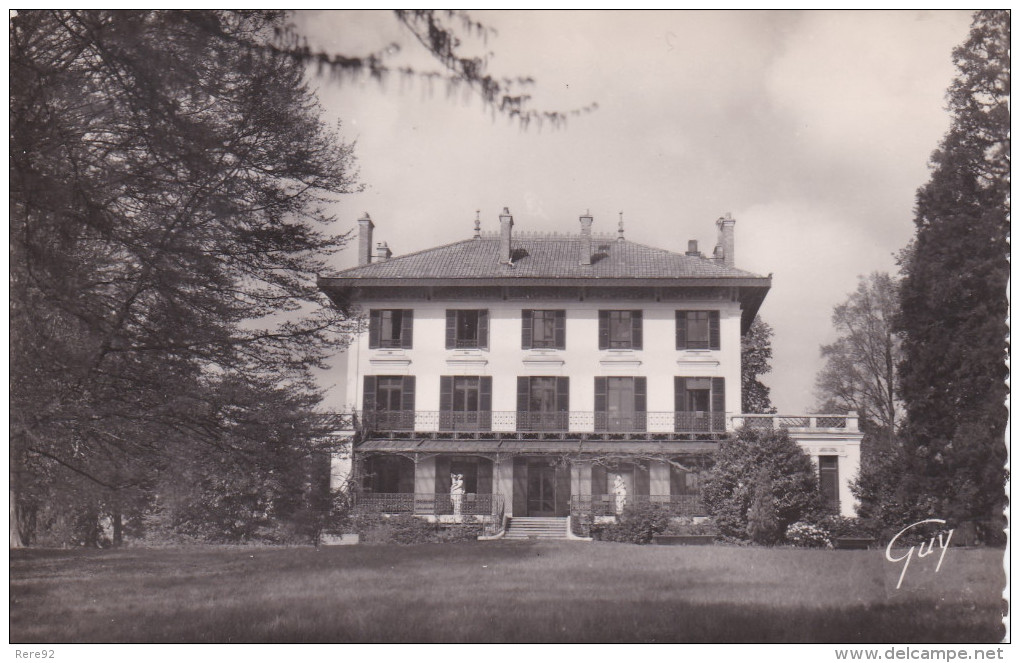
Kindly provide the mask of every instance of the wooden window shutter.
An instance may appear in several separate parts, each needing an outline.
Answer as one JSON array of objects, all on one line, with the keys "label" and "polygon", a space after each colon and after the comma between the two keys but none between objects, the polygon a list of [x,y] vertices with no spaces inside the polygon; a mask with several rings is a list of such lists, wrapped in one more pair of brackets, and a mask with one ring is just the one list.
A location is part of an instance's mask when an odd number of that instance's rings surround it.
[{"label": "wooden window shutter", "polygon": [[712,378],[711,385],[712,397],[712,403],[711,407],[713,412],[721,413],[725,413],[725,378],[720,377]]},{"label": "wooden window shutter", "polygon": [[435,470],[436,468],[435,483],[435,493],[449,495],[452,486],[451,473],[451,458],[448,456],[436,456],[435,461]]},{"label": "wooden window shutter", "polygon": [[529,411],[530,397],[530,378],[528,377],[519,376],[517,379],[517,411],[520,413],[525,413]]},{"label": "wooden window shutter", "polygon": [[675,412],[683,412],[687,411],[686,382],[686,377],[674,377],[675,389]]},{"label": "wooden window shutter", "polygon": [[608,408],[608,377],[595,377],[595,400],[594,407],[596,413],[605,413]]},{"label": "wooden window shutter", "polygon": [[400,347],[404,349],[411,349],[413,346],[413,309],[403,309],[401,317],[401,340]]},{"label": "wooden window shutter", "polygon": [[531,349],[533,344],[533,311],[526,309],[522,311],[522,349]]},{"label": "wooden window shutter", "polygon": [[488,310],[478,310],[478,342],[479,348],[487,350],[489,347],[488,337],[489,337]]},{"label": "wooden window shutter", "polygon": [[647,410],[647,377],[634,377],[634,408],[637,413],[645,413]]},{"label": "wooden window shutter", "polygon": [[638,496],[648,496],[650,493],[650,473],[648,468],[635,463],[634,468],[635,494]]},{"label": "wooden window shutter", "polygon": [[478,494],[492,494],[493,472],[493,466],[492,462],[486,459],[479,459],[476,466],[477,486],[476,490]]},{"label": "wooden window shutter", "polygon": [[446,349],[454,349],[456,346],[456,330],[457,314],[456,310],[446,310]]},{"label": "wooden window shutter", "polygon": [[556,392],[557,410],[560,412],[569,412],[569,377],[558,377],[556,381]]},{"label": "wooden window shutter", "polygon": [[366,412],[370,412],[376,410],[376,400],[377,378],[374,376],[364,376],[363,410]]},{"label": "wooden window shutter", "polygon": [[605,350],[609,348],[609,311],[599,311],[599,350]]},{"label": "wooden window shutter", "polygon": [[492,395],[492,376],[481,376],[479,379],[479,410],[483,412],[487,412],[491,411]]},{"label": "wooden window shutter", "polygon": [[376,349],[380,347],[381,327],[381,311],[374,309],[370,311],[369,340],[369,345],[370,349]]},{"label": "wooden window shutter", "polygon": [[715,350],[720,350],[720,316],[719,311],[709,311],[709,325],[710,349]]},{"label": "wooden window shutter", "polygon": [[402,381],[401,406],[401,411],[413,412],[415,408],[415,376],[404,376]]},{"label": "wooden window shutter", "polygon": [[632,348],[636,350],[641,350],[643,345],[642,328],[642,311],[631,311],[632,335]]},{"label": "wooden window shutter", "polygon": [[523,457],[517,456],[513,458],[513,480],[512,503],[512,516],[527,516],[528,475],[528,470],[527,459]]},{"label": "wooden window shutter", "polygon": [[565,324],[566,310],[557,310],[555,313],[555,345],[556,349],[565,349]]},{"label": "wooden window shutter", "polygon": [[558,517],[565,517],[570,515],[571,473],[570,466],[566,463],[555,467],[554,514]]},{"label": "wooden window shutter", "polygon": [[591,491],[592,495],[604,495],[608,493],[608,487],[607,472],[605,467],[594,463],[592,466]]},{"label": "wooden window shutter", "polygon": [[676,311],[676,350],[684,350],[687,346],[687,311]]},{"label": "wooden window shutter", "polygon": [[453,376],[440,376],[440,411],[451,411],[453,408]]}]

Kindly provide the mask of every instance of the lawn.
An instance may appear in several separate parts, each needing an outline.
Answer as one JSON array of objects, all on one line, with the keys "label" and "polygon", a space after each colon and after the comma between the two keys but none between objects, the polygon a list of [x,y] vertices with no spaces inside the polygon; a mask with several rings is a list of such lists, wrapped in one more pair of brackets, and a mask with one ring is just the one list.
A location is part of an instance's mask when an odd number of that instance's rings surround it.
[{"label": "lawn", "polygon": [[837,551],[727,547],[667,547],[604,543],[524,541],[389,546],[126,549],[113,551],[15,550],[10,555],[10,642],[15,643],[98,642],[982,642],[999,642],[1004,633],[1001,623],[1002,550],[950,548],[937,575],[938,553],[912,561],[900,590],[895,588],[903,565],[886,562],[883,551]]}]

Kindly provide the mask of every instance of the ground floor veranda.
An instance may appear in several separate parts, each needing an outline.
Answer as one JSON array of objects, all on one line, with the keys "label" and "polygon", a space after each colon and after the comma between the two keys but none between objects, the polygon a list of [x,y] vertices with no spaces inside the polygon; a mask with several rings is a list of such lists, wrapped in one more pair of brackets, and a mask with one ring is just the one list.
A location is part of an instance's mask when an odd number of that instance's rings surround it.
[{"label": "ground floor veranda", "polygon": [[[437,442],[415,451],[386,449],[387,441],[369,441],[354,453],[355,502],[360,510],[387,513],[404,513],[430,517],[493,516],[562,517],[573,515],[613,516],[632,504],[655,503],[676,516],[698,517],[706,514],[699,492],[717,442],[686,443],[683,451],[575,453],[498,452],[479,450],[462,443],[439,452],[427,449]],[[822,494],[842,515],[854,516],[854,505],[848,487],[858,471],[858,447],[849,451],[831,444],[814,454]]]},{"label": "ground floor veranda", "polygon": [[678,516],[701,516],[706,512],[699,498],[701,484],[722,437],[744,425],[784,427],[816,465],[822,495],[844,516],[855,516],[855,503],[850,488],[859,471],[861,437],[854,414],[843,417],[760,415],[745,415],[729,419],[726,433],[701,436],[638,433],[616,434],[513,432],[378,431],[363,426],[350,437],[352,452],[346,460],[333,462],[333,487],[352,484],[359,509],[384,513],[404,513],[441,518],[508,516],[562,517],[574,514],[613,516],[629,505],[647,502],[661,504]]}]

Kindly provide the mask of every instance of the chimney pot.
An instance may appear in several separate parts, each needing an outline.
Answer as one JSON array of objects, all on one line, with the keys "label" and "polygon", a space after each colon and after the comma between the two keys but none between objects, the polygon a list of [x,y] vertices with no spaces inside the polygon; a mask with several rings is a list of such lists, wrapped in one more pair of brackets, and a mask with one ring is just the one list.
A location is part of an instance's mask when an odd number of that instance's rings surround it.
[{"label": "chimney pot", "polygon": [[358,247],[358,265],[363,266],[371,263],[372,253],[372,241],[374,224],[366,211],[362,217],[358,219],[359,232]]},{"label": "chimney pot", "polygon": [[375,261],[381,262],[387,260],[392,256],[392,252],[385,241],[377,243],[375,252],[373,257]]},{"label": "chimney pot", "polygon": [[700,254],[698,250],[698,244],[697,240],[689,240],[686,255],[691,256],[699,256]]},{"label": "chimney pot", "polygon": [[592,265],[592,242],[591,231],[593,222],[593,218],[588,211],[580,217],[581,233],[580,249],[581,253],[579,265]]},{"label": "chimney pot", "polygon": [[511,264],[512,250],[511,243],[512,235],[513,219],[507,207],[503,207],[503,212],[500,216],[499,262],[503,264]]}]

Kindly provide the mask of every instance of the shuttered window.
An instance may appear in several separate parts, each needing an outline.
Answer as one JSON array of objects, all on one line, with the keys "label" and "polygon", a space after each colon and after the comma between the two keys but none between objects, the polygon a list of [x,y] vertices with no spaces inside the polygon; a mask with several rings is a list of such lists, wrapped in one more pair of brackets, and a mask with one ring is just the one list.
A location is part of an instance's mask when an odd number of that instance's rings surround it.
[{"label": "shuttered window", "polygon": [[647,415],[647,377],[595,377],[595,424],[598,431],[621,431],[637,432],[645,430]]},{"label": "shuttered window", "polygon": [[446,349],[488,349],[488,310],[446,310]]},{"label": "shuttered window", "polygon": [[720,377],[675,377],[675,393],[676,431],[725,431],[725,379]]},{"label": "shuttered window", "polygon": [[677,350],[692,349],[703,349],[720,350],[720,325],[719,311],[676,311],[676,346]]},{"label": "shuttered window", "polygon": [[364,383],[362,416],[365,424],[372,430],[409,430],[413,428],[414,422],[415,394],[415,376],[364,376]]},{"label": "shuttered window", "polygon": [[524,309],[522,313],[522,349],[544,348],[565,349],[565,310],[532,310]]},{"label": "shuttered window", "polygon": [[639,350],[643,348],[642,310],[611,310],[609,311],[599,311],[599,349],[630,349]]},{"label": "shuttered window", "polygon": [[488,430],[491,425],[492,376],[440,376],[440,426],[442,430]]},{"label": "shuttered window", "polygon": [[409,349],[413,347],[412,335],[413,329],[413,309],[372,309],[370,313],[369,328],[369,349],[388,348],[394,348]]},{"label": "shuttered window", "polygon": [[569,377],[530,377],[520,376],[517,381],[517,429],[523,431],[540,431],[544,430],[563,431],[568,429],[569,420]]}]

